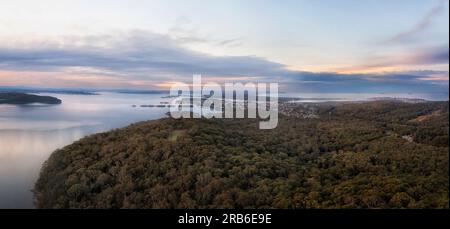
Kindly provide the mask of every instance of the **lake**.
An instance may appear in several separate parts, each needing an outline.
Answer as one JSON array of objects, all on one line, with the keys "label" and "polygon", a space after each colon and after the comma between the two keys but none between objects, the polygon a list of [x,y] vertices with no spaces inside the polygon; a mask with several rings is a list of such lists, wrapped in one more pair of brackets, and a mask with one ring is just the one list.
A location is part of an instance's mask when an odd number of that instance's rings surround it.
[{"label": "lake", "polygon": [[21,106],[9,105],[0,105],[0,208],[33,208],[33,196],[31,191],[38,176],[41,166],[53,151],[69,144],[87,135],[125,126],[135,122],[160,118],[165,116],[168,108],[143,108],[138,105],[157,105],[162,102],[171,100],[161,98],[162,94],[136,94],[102,93],[98,95],[79,95],[49,94],[42,94],[59,98],[64,102],[60,105],[25,105]]},{"label": "lake", "polygon": [[[140,105],[158,105],[162,102],[170,102],[170,98],[161,98],[162,94],[133,94],[107,93],[103,92],[98,95],[41,94],[57,97],[64,102],[60,105],[25,105],[21,106],[9,105],[0,105],[0,208],[33,208],[33,196],[31,191],[38,176],[41,166],[52,152],[69,144],[87,135],[107,131],[114,128],[123,127],[135,122],[162,118],[169,108],[162,108],[140,107]],[[406,97],[416,98],[416,96],[408,95],[365,94],[302,94],[294,93],[281,96],[308,98],[301,101],[306,102],[318,102],[330,100],[363,100],[373,97]],[[448,100],[448,93],[419,97],[432,100]]]}]

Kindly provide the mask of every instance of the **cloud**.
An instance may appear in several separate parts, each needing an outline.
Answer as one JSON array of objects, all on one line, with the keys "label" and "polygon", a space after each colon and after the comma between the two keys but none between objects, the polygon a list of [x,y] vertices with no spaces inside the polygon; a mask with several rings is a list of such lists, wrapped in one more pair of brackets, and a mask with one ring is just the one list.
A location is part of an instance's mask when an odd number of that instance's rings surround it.
[{"label": "cloud", "polygon": [[422,55],[420,56],[418,56],[418,61],[419,63],[432,64],[448,64],[449,62],[449,50],[448,46],[444,47],[440,47],[435,49],[431,49],[426,52],[422,53]]},{"label": "cloud", "polygon": [[[85,85],[92,87],[101,87],[105,85],[109,87],[148,87],[152,85],[165,85],[169,82],[179,81],[190,82],[192,74],[201,74],[210,80],[239,81],[278,82],[285,90],[308,92],[385,92],[392,91],[415,92],[433,92],[438,91],[448,94],[448,81],[443,80],[443,76],[448,76],[448,72],[425,71],[413,72],[397,72],[373,74],[343,74],[331,72],[310,72],[289,70],[286,65],[255,56],[215,56],[190,50],[182,47],[173,39],[168,36],[142,31],[134,31],[129,33],[118,33],[110,35],[79,37],[75,36],[51,39],[47,39],[43,42],[36,41],[22,45],[8,46],[4,44],[0,47],[0,70],[0,84],[10,85],[14,82],[26,85],[35,81],[40,81],[44,80],[49,83],[40,82],[41,85],[67,85],[81,87]],[[448,62],[448,48],[443,50],[438,49],[420,57],[430,62]],[[24,77],[21,82],[18,76]],[[15,79],[8,81],[8,77]]]},{"label": "cloud", "polygon": [[129,73],[134,76],[141,74],[160,76],[167,74],[184,74],[189,76],[195,73],[232,76],[245,75],[273,75],[288,71],[284,65],[266,60],[267,59],[251,56],[214,56],[190,50],[182,47],[170,37],[143,31],[136,31],[118,36],[72,37],[61,43],[56,42],[33,46],[33,48],[0,48],[0,68],[9,69],[51,71],[68,67],[90,67],[125,73]]},{"label": "cloud", "polygon": [[284,77],[278,82],[285,87],[283,90],[307,93],[351,93],[402,94],[418,94],[430,96],[426,98],[441,99],[448,98],[449,89],[448,72],[440,71],[413,71],[409,72],[395,72],[372,74],[350,74],[299,72],[288,77]]},{"label": "cloud", "polygon": [[401,42],[406,41],[425,31],[432,25],[433,19],[439,15],[444,9],[446,2],[445,0],[441,0],[438,5],[434,7],[419,21],[410,29],[406,31],[401,32],[386,40],[384,43],[389,44]]},{"label": "cloud", "polygon": [[235,39],[231,39],[218,41],[217,40],[217,44],[221,46],[234,47],[236,47],[242,45],[242,39],[240,38],[233,38]]},{"label": "cloud", "polygon": [[364,74],[359,73],[353,74],[345,74],[329,72],[320,72],[316,73],[312,72],[294,72],[288,75],[285,75],[277,79],[281,82],[290,83],[339,83],[350,84],[358,81],[367,83],[371,82],[390,83],[397,83],[401,84],[406,83],[421,83],[420,80],[425,78],[438,76],[448,75],[448,71],[443,71],[424,70],[420,71],[391,72],[380,73]]},{"label": "cloud", "polygon": [[218,39],[213,36],[201,33],[195,28],[191,24],[191,20],[187,17],[184,16],[177,18],[176,22],[168,31],[168,35],[175,41],[182,44],[206,44],[214,46],[237,47],[242,45],[242,38]]},{"label": "cloud", "polygon": [[386,52],[370,56],[362,60],[362,64],[355,66],[348,67],[342,68],[337,68],[336,71],[341,72],[349,73],[350,72],[377,72],[386,71],[386,69],[395,69],[409,67],[413,66],[436,65],[448,65],[449,61],[449,48],[447,44],[443,46],[423,48],[410,48],[400,51],[390,52]]}]

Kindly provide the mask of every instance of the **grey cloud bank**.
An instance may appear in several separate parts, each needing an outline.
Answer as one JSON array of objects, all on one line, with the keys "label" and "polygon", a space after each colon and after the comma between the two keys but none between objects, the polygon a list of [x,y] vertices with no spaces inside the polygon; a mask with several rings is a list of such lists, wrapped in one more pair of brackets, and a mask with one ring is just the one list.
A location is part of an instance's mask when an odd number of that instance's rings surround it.
[{"label": "grey cloud bank", "polygon": [[[68,37],[43,44],[38,42],[30,47],[10,46],[0,45],[0,70],[17,71],[64,72],[69,68],[79,67],[92,70],[90,74],[105,74],[125,80],[135,80],[161,82],[176,81],[189,81],[192,75],[196,73],[218,78],[225,80],[231,76],[235,82],[237,77],[243,83],[250,77],[253,82],[256,78],[262,82],[278,82],[283,90],[292,91],[319,92],[366,92],[375,91],[381,93],[397,92],[408,93],[424,93],[433,92],[448,93],[448,80],[422,80],[436,75],[448,77],[448,71],[427,71],[395,72],[375,74],[342,74],[330,72],[318,73],[289,70],[286,65],[255,56],[215,56],[194,51],[185,48],[169,37],[144,31],[135,31],[130,33],[111,35],[79,37]],[[422,57],[413,61],[422,63],[448,63],[448,46],[434,50],[430,50]]]}]

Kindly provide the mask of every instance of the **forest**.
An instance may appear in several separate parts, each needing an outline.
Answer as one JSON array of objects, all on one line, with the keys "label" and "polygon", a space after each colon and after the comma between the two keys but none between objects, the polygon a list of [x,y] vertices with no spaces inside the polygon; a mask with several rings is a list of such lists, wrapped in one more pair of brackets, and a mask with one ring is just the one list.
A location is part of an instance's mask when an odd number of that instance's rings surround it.
[{"label": "forest", "polygon": [[[258,130],[256,119],[164,119],[137,123],[124,128],[89,136],[54,152],[43,166],[34,191],[36,208],[149,208],[165,209],[228,208],[245,209],[276,208],[286,209],[395,208],[449,208],[449,150],[448,146],[449,118],[449,102],[410,103],[390,101],[374,101],[361,103],[325,103],[296,105],[280,115],[278,128],[271,130]],[[314,111],[314,115],[295,115],[306,110]]]},{"label": "forest", "polygon": [[63,102],[59,99],[54,97],[48,96],[43,96],[31,94],[24,93],[8,92],[1,92],[0,90],[0,104],[11,104],[22,105],[35,103],[48,104],[60,104]]}]

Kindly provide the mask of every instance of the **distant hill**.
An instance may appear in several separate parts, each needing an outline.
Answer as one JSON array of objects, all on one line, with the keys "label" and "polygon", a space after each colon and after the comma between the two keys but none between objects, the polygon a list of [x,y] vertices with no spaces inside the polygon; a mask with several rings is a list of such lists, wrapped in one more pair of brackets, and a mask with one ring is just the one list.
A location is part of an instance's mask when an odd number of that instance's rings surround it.
[{"label": "distant hill", "polygon": [[222,120],[188,119],[175,120],[170,118],[138,123],[128,127],[90,136],[54,152],[44,165],[34,189],[36,207],[41,208],[264,208],[449,208],[449,162],[448,147],[449,117],[448,102],[407,103],[387,101],[331,105],[327,104],[288,104],[283,106],[278,127],[272,130],[257,130],[257,121],[249,119]]},{"label": "distant hill", "polygon": [[423,99],[404,98],[400,98],[386,97],[373,97],[375,98],[370,98],[369,101],[395,101],[399,102],[414,103],[422,103],[427,101]]},{"label": "distant hill", "polygon": [[18,93],[0,92],[0,104],[18,104],[16,105],[25,104],[39,103],[44,104],[60,104],[63,102],[59,99],[54,97],[48,96],[42,96],[30,94],[22,93]]},{"label": "distant hill", "polygon": [[8,87],[0,86],[0,93],[7,93],[11,92],[18,93],[37,94],[44,93],[61,94],[78,95],[98,95],[98,93],[94,91],[86,89],[68,89],[48,88],[39,88],[19,87]]}]

